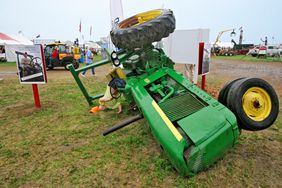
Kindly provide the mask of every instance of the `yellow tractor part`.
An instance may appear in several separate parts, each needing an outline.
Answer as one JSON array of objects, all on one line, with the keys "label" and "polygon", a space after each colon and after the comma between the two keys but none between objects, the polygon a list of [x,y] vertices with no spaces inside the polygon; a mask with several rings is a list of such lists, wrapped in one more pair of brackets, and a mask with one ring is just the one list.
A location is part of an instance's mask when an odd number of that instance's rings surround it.
[{"label": "yellow tractor part", "polygon": [[243,97],[242,102],[244,111],[248,117],[255,121],[262,121],[267,118],[270,114],[272,106],[271,99],[269,95],[264,89],[257,87],[252,87],[246,91]]},{"label": "yellow tractor part", "polygon": [[141,24],[149,21],[161,15],[162,11],[161,9],[157,9],[157,10],[148,11],[143,13],[138,14],[127,19],[121,22],[119,25],[120,28],[127,28]]},{"label": "yellow tractor part", "polygon": [[73,57],[76,61],[77,60],[81,58],[81,55],[79,54],[74,54]]},{"label": "yellow tractor part", "polygon": [[67,56],[67,54],[65,53],[59,53],[59,60],[61,60]]}]

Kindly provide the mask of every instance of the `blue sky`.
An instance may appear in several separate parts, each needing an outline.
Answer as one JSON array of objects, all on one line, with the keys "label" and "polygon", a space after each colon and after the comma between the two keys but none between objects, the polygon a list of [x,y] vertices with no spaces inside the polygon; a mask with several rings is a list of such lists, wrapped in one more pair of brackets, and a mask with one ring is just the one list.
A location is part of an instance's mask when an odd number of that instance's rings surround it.
[{"label": "blue sky", "polygon": [[[176,25],[177,29],[185,29],[210,28],[210,38],[213,42],[219,32],[227,29],[243,27],[244,33],[244,43],[260,43],[260,39],[268,35],[269,43],[282,43],[282,33],[281,16],[282,0],[238,0],[234,1],[222,0],[144,0],[123,0],[124,16],[128,17],[141,12],[162,7],[172,9],[176,18]],[[110,9],[109,0],[1,0],[1,18],[0,32],[11,34],[16,33],[20,30],[31,39],[40,34],[42,38],[52,38],[62,40],[74,40],[74,38],[79,37],[79,23],[82,19],[82,29],[85,39],[98,40],[103,36],[107,36],[110,30]],[[221,40],[228,42],[231,40],[229,33],[225,33]],[[93,26],[91,39],[89,34],[90,26]],[[239,31],[233,40],[238,41],[239,35]]]}]

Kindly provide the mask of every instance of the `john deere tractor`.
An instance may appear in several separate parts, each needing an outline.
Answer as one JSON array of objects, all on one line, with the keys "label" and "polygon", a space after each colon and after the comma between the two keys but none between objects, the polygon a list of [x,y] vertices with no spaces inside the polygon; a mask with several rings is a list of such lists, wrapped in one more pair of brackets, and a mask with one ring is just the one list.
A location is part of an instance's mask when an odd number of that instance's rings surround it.
[{"label": "john deere tractor", "polygon": [[224,156],[224,153],[235,145],[242,129],[257,131],[271,126],[277,117],[279,108],[277,95],[271,86],[263,80],[256,78],[241,78],[228,83],[220,93],[219,101],[190,82],[180,73],[174,70],[174,62],[166,55],[162,49],[156,48],[151,44],[167,36],[175,30],[175,18],[171,10],[158,9],[133,16],[117,24],[110,32],[113,43],[122,50],[111,53],[110,58],[77,70],[71,65],[69,67],[79,87],[90,105],[102,95],[90,96],[78,76],[81,71],[106,64],[111,63],[117,67],[122,64],[124,69],[116,68],[109,74],[110,78],[117,77],[126,81],[126,86],[118,88],[119,92],[123,93],[127,101],[139,114],[125,120],[105,131],[102,135],[106,135],[139,119],[145,118],[149,125],[156,140],[167,155],[172,164],[179,173],[185,176],[191,176],[200,171],[205,169]]},{"label": "john deere tractor", "polygon": [[[54,67],[65,67],[65,69],[67,69],[67,65],[72,64],[77,69],[79,66],[78,60],[79,60],[81,56],[80,57],[79,48],[75,49],[70,53],[67,48],[66,44],[58,42],[54,43],[51,43],[47,45],[46,46],[44,49],[44,53],[46,65],[48,69],[54,69]],[[54,48],[56,48],[58,52],[58,56],[56,58],[50,58],[52,57],[52,53]]]}]

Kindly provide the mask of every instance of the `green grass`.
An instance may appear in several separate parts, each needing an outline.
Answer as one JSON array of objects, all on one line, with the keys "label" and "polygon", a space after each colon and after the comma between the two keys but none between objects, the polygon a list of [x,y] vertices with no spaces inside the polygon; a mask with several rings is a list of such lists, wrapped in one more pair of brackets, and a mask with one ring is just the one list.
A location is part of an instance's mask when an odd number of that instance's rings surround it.
[{"label": "green grass", "polygon": [[16,62],[0,62],[0,67],[15,67],[16,66]]},{"label": "green grass", "polygon": [[[0,187],[136,187],[234,187],[279,187],[281,183],[281,150],[281,127],[282,121],[281,114],[273,128],[263,132],[243,133],[234,149],[228,152],[225,157],[207,170],[191,178],[182,177],[176,172],[152,135],[150,129],[145,120],[141,120],[127,127],[105,137],[100,134],[112,125],[134,114],[127,110],[129,106],[124,103],[124,112],[119,115],[114,111],[108,111],[91,114],[87,111],[90,109],[73,79],[61,77],[48,78],[48,84],[39,86],[42,108],[38,109],[34,108],[31,85],[20,85],[17,77],[2,80],[0,84]],[[107,80],[103,77],[95,76],[97,78],[87,77],[82,81],[88,86],[88,90],[94,94],[103,93]],[[212,87],[218,87],[223,81],[210,77],[209,82]],[[68,74],[68,72],[60,71],[57,74]]]},{"label": "green grass", "polygon": [[241,61],[256,62],[282,62],[282,59],[275,57],[260,58],[249,56],[251,55],[238,55],[234,56],[217,56],[211,57],[216,59],[231,60]]}]

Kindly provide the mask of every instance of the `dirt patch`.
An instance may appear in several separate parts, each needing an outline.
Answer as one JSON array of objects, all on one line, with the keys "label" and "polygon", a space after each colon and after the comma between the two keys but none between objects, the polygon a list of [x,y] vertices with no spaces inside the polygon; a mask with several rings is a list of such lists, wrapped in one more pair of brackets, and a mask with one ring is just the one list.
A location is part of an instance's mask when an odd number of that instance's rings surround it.
[{"label": "dirt patch", "polygon": [[18,117],[29,116],[31,115],[37,110],[34,104],[22,103],[17,103],[19,104],[14,104],[7,106],[0,110],[0,118],[6,117],[13,115],[14,117]]}]

